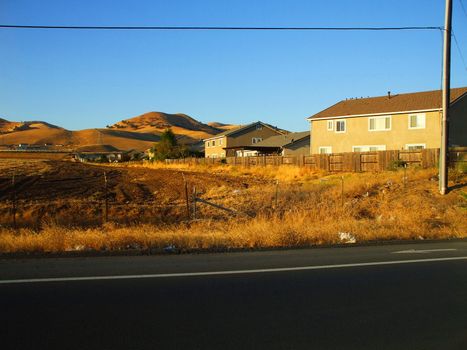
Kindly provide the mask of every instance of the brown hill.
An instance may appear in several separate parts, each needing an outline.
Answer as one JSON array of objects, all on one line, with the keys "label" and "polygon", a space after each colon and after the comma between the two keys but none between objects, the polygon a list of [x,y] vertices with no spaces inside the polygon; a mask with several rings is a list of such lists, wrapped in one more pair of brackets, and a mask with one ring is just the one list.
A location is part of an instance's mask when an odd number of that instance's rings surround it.
[{"label": "brown hill", "polygon": [[107,128],[112,129],[125,130],[150,133],[160,133],[170,127],[176,135],[184,136],[186,138],[196,140],[203,139],[224,131],[224,129],[202,123],[185,114],[169,114],[161,112],[149,112],[139,116],[121,121]]},{"label": "brown hill", "polygon": [[159,141],[161,133],[168,128],[172,129],[181,144],[193,144],[204,138],[206,138],[226,130],[230,125],[215,123],[219,127],[204,124],[185,114],[170,114],[159,112],[150,112],[139,116],[121,121],[104,129],[88,129],[72,131],[41,121],[15,122],[0,118],[0,145],[35,144],[45,144],[62,145],[67,148],[75,149],[89,145],[104,144],[111,145],[122,150],[134,149],[139,150],[144,150],[153,146],[155,142]]}]

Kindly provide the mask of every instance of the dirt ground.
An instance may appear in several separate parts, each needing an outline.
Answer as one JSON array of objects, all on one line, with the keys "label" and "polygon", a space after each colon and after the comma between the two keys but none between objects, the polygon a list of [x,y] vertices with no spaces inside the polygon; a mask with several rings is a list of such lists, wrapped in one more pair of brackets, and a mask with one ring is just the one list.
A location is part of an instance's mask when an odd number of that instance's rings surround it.
[{"label": "dirt ground", "polygon": [[186,212],[185,180],[188,185],[190,196],[194,186],[198,193],[208,193],[215,194],[218,189],[225,192],[248,188],[258,181],[253,178],[243,177],[232,177],[227,175],[162,169],[132,168],[120,168],[108,166],[98,166],[69,161],[27,159],[0,159],[0,225],[8,225],[12,223],[13,200],[16,196],[16,215],[18,225],[36,226],[46,221],[50,221],[75,225],[99,224],[103,220],[102,216],[105,193],[104,172],[107,178],[107,194],[110,216],[126,223],[143,221],[164,222],[178,219]]}]

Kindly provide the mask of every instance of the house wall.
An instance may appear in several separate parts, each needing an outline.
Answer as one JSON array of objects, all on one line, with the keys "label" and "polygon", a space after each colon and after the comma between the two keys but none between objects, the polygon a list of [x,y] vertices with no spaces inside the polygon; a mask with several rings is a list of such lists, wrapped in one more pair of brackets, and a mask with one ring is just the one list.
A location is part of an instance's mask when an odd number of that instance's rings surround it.
[{"label": "house wall", "polygon": [[283,150],[283,156],[296,156],[309,155],[310,153],[310,138],[308,137],[303,138],[303,139],[293,143],[293,144],[285,146]]},{"label": "house wall", "polygon": [[[205,157],[208,158],[216,157],[235,156],[235,150],[224,150],[223,147],[241,146],[252,145],[252,138],[255,137],[262,138],[263,140],[269,137],[280,134],[279,132],[272,129],[268,127],[263,126],[261,130],[256,130],[256,124],[236,134],[222,137],[222,145],[219,145],[219,139],[214,139],[217,145],[208,147],[207,145],[208,141],[205,142]],[[212,138],[209,142],[213,142]]]},{"label": "house wall", "polygon": [[[209,140],[209,141],[205,141],[205,157],[208,158],[222,158],[226,156],[226,150],[222,149],[227,146],[226,145],[227,141],[227,136],[223,136],[218,138]],[[212,145],[214,140],[215,144],[213,147]],[[209,142],[210,147],[209,145],[208,147],[208,142]]]},{"label": "house wall", "polygon": [[452,146],[467,146],[467,98],[461,98],[455,103],[451,105],[450,110],[450,115],[449,138],[449,144]]},{"label": "house wall", "polygon": [[[405,149],[406,144],[425,144],[425,148],[439,148],[440,144],[440,111],[425,112],[425,128],[421,129],[409,129],[409,120],[408,114],[391,114],[391,129],[386,131],[369,131],[369,118],[372,116],[346,118],[341,120],[346,120],[346,131],[342,133],[337,133],[334,122],[334,130],[330,131],[327,130],[327,123],[328,119],[319,119],[311,121],[311,153],[315,154],[319,153],[319,147],[332,146],[332,153],[352,152],[352,146],[384,145],[387,150],[398,150]],[[332,119],[335,121],[340,119]]]}]

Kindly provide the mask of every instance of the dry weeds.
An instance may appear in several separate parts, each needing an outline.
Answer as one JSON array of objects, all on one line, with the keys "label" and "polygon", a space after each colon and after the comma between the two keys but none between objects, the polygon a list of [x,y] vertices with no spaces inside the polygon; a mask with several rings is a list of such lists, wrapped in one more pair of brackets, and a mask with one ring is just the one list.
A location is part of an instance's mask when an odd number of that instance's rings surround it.
[{"label": "dry weeds", "polygon": [[[435,170],[409,169],[404,180],[404,171],[373,173],[324,175],[307,169],[287,166],[276,168],[268,167],[236,168],[228,166],[176,166],[145,163],[144,167],[184,170],[194,172],[212,172],[264,179],[264,183],[234,191],[230,188],[219,187],[201,195],[205,198],[240,211],[255,214],[253,218],[245,216],[229,217],[213,208],[199,206],[199,220],[168,225],[145,225],[121,226],[109,223],[101,228],[67,228],[52,224],[45,225],[40,231],[25,229],[17,231],[4,228],[0,230],[0,252],[28,252],[39,251],[50,252],[86,250],[156,249],[174,245],[180,251],[194,249],[219,249],[273,247],[290,247],[342,243],[339,233],[349,233],[359,242],[373,240],[467,238],[467,203],[465,174],[452,173],[450,185],[455,187],[446,197],[438,194]],[[279,180],[278,186],[273,180]],[[142,166],[134,164],[126,166]],[[344,191],[342,197],[342,182]]]}]

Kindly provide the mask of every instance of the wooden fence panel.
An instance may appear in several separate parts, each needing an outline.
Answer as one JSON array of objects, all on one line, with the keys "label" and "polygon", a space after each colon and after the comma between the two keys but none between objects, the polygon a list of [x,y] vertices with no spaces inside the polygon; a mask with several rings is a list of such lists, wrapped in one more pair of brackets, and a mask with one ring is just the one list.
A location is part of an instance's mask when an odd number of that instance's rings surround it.
[{"label": "wooden fence panel", "polygon": [[[288,165],[303,166],[318,170],[337,172],[383,171],[389,168],[394,161],[405,161],[411,166],[419,166],[423,168],[429,168],[438,166],[439,154],[439,149],[424,149],[415,151],[399,150],[395,150],[372,152],[355,152],[332,154],[317,154],[306,156],[264,156],[215,158],[196,158],[174,159],[167,159],[165,163],[172,164],[218,164],[225,163],[237,166],[271,166]],[[449,153],[450,166],[467,166],[467,147],[450,148]]]}]

